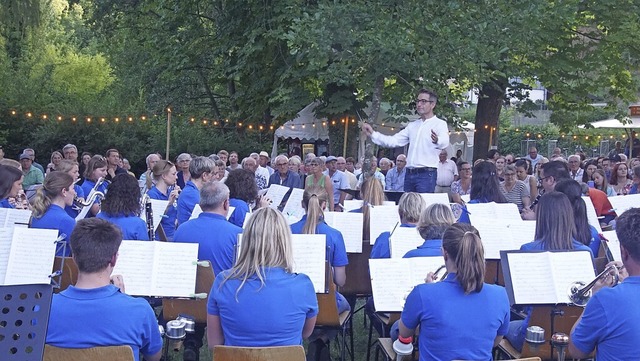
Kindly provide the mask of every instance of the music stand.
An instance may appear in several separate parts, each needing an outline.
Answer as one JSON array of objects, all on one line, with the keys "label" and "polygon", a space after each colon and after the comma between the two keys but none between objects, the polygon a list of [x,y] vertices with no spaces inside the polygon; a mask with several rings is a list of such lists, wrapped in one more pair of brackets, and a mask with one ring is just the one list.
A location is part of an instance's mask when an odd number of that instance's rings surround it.
[{"label": "music stand", "polygon": [[0,306],[1,310],[0,319],[0,359],[5,360],[42,361],[52,297],[52,286],[47,284],[31,284],[28,285],[0,286]]}]

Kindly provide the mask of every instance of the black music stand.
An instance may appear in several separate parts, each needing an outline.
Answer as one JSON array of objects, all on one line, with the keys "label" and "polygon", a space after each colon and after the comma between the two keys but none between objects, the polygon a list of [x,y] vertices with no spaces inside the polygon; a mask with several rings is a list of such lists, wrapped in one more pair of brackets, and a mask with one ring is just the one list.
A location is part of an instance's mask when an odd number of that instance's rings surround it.
[{"label": "black music stand", "polygon": [[28,285],[0,286],[0,360],[42,361],[45,342],[52,297],[52,286],[47,284],[32,284]]}]

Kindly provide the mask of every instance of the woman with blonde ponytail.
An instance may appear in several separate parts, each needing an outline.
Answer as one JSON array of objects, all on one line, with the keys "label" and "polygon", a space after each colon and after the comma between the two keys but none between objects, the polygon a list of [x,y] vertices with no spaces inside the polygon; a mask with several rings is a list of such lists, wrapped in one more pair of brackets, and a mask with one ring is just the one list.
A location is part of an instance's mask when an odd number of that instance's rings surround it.
[{"label": "woman with blonde ponytail", "polygon": [[[56,171],[52,171],[45,179],[42,187],[37,191],[32,204],[32,213],[31,228],[48,229],[58,229],[59,235],[66,234],[65,242],[67,242],[76,223],[74,218],[68,215],[64,208],[73,204],[73,201],[76,194],[74,188],[74,181],[72,176],[64,172]],[[70,248],[67,244],[65,256],[70,255]]]},{"label": "woman with blonde ponytail", "polygon": [[399,325],[399,337],[406,338],[412,336],[417,326],[420,325],[419,348],[420,360],[449,360],[454,359],[477,360],[491,360],[493,349],[507,332],[510,318],[510,306],[505,289],[501,286],[484,284],[484,253],[482,243],[477,230],[470,225],[457,223],[451,226],[444,232],[442,250],[448,274],[443,281],[435,283],[433,271],[428,274],[424,284],[416,286],[407,297]]}]

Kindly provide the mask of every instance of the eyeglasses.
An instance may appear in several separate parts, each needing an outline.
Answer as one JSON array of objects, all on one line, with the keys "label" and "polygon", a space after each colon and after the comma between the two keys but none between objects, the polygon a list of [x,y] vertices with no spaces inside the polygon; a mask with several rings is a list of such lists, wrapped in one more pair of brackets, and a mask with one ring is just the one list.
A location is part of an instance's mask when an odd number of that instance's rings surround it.
[{"label": "eyeglasses", "polygon": [[459,170],[464,171],[470,171],[473,169],[471,168],[462,168]]},{"label": "eyeglasses", "polygon": [[515,173],[504,173],[504,176],[515,176]]},{"label": "eyeglasses", "polygon": [[422,104],[431,103],[435,102],[433,100],[423,99],[417,99],[414,101],[418,104]]},{"label": "eyeglasses", "polygon": [[290,163],[278,163],[275,165],[280,166],[288,165]]},{"label": "eyeglasses", "polygon": [[402,162],[406,163],[406,160],[396,160],[396,162]]}]

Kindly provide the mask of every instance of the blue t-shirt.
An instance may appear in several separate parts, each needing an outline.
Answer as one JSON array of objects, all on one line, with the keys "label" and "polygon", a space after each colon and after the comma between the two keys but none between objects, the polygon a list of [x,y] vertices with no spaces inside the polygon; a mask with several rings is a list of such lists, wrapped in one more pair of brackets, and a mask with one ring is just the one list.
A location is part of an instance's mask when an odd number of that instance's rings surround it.
[{"label": "blue t-shirt", "polygon": [[302,345],[302,331],[306,319],[316,316],[318,312],[318,305],[314,288],[308,276],[304,274],[295,274],[287,273],[283,268],[265,268],[265,285],[261,284],[260,280],[255,276],[248,279],[239,292],[237,290],[242,281],[238,279],[230,279],[224,282],[230,270],[224,271],[216,277],[210,293],[207,310],[209,315],[219,315],[224,337],[224,344],[231,346],[245,346],[252,347]]},{"label": "blue t-shirt", "polygon": [[633,360],[638,359],[638,343],[640,339],[640,308],[637,303],[640,298],[640,276],[627,277],[621,284],[611,288],[603,288],[594,295],[589,301],[580,320],[571,335],[571,340],[577,349],[588,354],[597,347],[596,360]]},{"label": "blue t-shirt", "polygon": [[[390,238],[391,232],[382,232],[377,238],[371,250],[370,259],[376,259],[391,258],[390,249]],[[401,224],[400,227],[415,228],[415,225],[407,224]]]},{"label": "blue t-shirt", "polygon": [[134,298],[120,292],[118,288],[112,285],[92,289],[82,289],[71,286],[58,294],[53,295],[47,333],[46,343],[57,347],[68,348],[87,348],[101,346],[114,346],[127,345],[132,348],[135,360],[139,360],[139,353],[146,355],[154,355],[162,349],[162,340],[155,315],[147,301],[141,298]]},{"label": "blue t-shirt", "polygon": [[594,227],[590,225],[591,238],[589,246],[592,252],[592,254],[594,258],[598,256],[599,251],[601,243],[601,240],[598,232]]},{"label": "blue t-shirt", "polygon": [[[327,248],[326,259],[332,267],[339,267],[348,265],[348,260],[343,237],[339,231],[327,225],[324,221],[319,221],[316,227],[316,234],[325,234],[326,236]],[[306,214],[300,221],[295,223],[290,226],[293,234],[303,234],[304,225],[307,218]]]},{"label": "blue t-shirt", "polygon": [[16,208],[9,202],[8,198],[7,198],[0,200],[0,208],[12,208],[10,209]]},{"label": "blue t-shirt", "polygon": [[211,261],[216,277],[222,271],[231,268],[235,261],[237,241],[237,235],[242,233],[242,228],[228,222],[224,216],[218,214],[203,212],[195,219],[190,220],[184,223],[176,232],[174,238],[174,242],[191,243],[199,243],[198,259]]},{"label": "blue t-shirt", "polygon": [[463,290],[456,278],[456,274],[450,273],[442,282],[417,285],[408,296],[401,317],[402,321],[407,328],[414,329],[420,324],[419,346],[420,360],[450,360],[454,359],[475,360],[491,360],[493,344],[496,337],[507,333],[510,319],[510,307],[508,298],[504,287],[484,283],[481,292],[474,292],[465,295]]},{"label": "blue t-shirt", "polygon": [[[64,256],[69,256],[71,253],[71,249],[69,243],[70,236],[76,224],[75,219],[69,216],[64,209],[57,205],[51,204],[45,213],[39,218],[32,217],[30,228],[45,229],[58,229],[58,235],[65,234],[66,250]],[[62,256],[62,252],[57,252],[56,256]]]},{"label": "blue t-shirt", "polygon": [[[522,245],[520,250],[527,251],[549,251],[540,240],[535,240],[537,241],[530,242]],[[593,254],[590,247],[589,247],[574,239],[572,240],[573,250],[579,251],[589,251],[593,259]]]},{"label": "blue t-shirt", "polygon": [[231,207],[235,207],[234,211],[231,215],[228,220],[233,224],[239,227],[243,227],[245,218],[247,213],[250,213],[250,208],[246,201],[234,198],[230,198],[229,203]]},{"label": "blue t-shirt", "polygon": [[427,240],[420,246],[416,249],[409,251],[405,254],[403,258],[423,257],[442,256],[442,239],[430,239],[432,240]]},{"label": "blue t-shirt", "polygon": [[149,237],[146,222],[139,217],[134,215],[125,216],[121,215],[114,216],[101,211],[97,216],[97,218],[103,219],[119,227],[122,232],[123,240],[144,240],[148,241]]},{"label": "blue t-shirt", "polygon": [[189,220],[194,209],[196,204],[198,204],[200,200],[200,192],[196,185],[191,181],[187,181],[186,185],[182,190],[178,199],[177,208],[177,216],[178,226],[185,222]]},{"label": "blue t-shirt", "polygon": [[[173,206],[169,206],[168,210],[160,222],[167,238],[172,239],[174,235],[175,231],[175,225],[177,217],[177,202],[174,202]],[[154,186],[147,192],[148,198],[159,200],[168,200],[171,190],[168,190],[167,194],[165,195]],[[160,239],[157,236],[156,239]]]},{"label": "blue t-shirt", "polygon": [[[75,219],[79,213],[80,212],[76,210],[71,206],[66,206],[65,208],[65,212],[71,217]],[[83,188],[75,183],[74,188],[74,189],[78,198],[83,198],[85,197]]]}]

